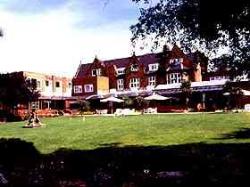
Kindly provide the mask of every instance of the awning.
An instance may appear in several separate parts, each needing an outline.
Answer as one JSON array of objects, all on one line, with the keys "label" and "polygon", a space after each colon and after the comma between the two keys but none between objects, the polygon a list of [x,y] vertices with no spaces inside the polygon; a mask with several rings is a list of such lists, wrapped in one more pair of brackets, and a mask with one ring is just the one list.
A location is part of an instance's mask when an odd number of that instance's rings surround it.
[{"label": "awning", "polygon": [[121,99],[119,99],[113,96],[111,96],[105,99],[100,100],[100,102],[116,102],[118,103],[125,102]]},{"label": "awning", "polygon": [[157,93],[153,93],[153,94],[149,96],[144,98],[146,100],[165,100],[170,99],[170,97],[166,97],[158,94]]}]

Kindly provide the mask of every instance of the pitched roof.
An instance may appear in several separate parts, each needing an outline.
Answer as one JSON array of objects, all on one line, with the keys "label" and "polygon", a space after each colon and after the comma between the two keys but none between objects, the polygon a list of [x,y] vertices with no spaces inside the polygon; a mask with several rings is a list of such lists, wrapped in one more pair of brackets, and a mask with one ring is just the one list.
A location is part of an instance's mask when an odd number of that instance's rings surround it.
[{"label": "pitched roof", "polygon": [[[131,58],[132,57],[125,57],[127,58],[115,59],[103,61],[105,65],[114,65],[118,68],[126,67],[130,62]],[[139,56],[135,56],[138,58],[139,62],[140,63],[146,65],[154,63],[158,62],[157,61],[157,59],[156,54],[152,53],[151,54],[147,54]]]},{"label": "pitched roof", "polygon": [[[117,69],[118,68],[126,67],[131,61],[131,57],[127,57],[125,58],[115,59],[102,61],[105,66],[110,65],[115,65]],[[144,65],[144,66],[148,66],[150,64],[157,63],[157,54],[153,53],[149,53],[151,54],[139,55],[141,56],[135,56],[138,58],[139,62],[140,63]],[[80,65],[76,76],[79,77],[83,77],[88,75],[91,68],[92,63],[88,63],[86,64],[82,64]]]},{"label": "pitched roof", "polygon": [[[158,62],[159,60],[159,54],[162,54],[160,53],[148,53],[150,54],[139,55],[141,56],[136,56],[139,62],[139,63],[144,65],[144,67],[148,67],[149,64],[153,64]],[[107,66],[112,65],[116,66],[116,68],[124,68],[130,64],[131,62],[131,58],[134,56],[130,57],[115,59],[110,60],[100,61],[103,65],[103,66]],[[86,64],[81,64],[78,69],[75,77],[81,77],[88,76],[91,70],[91,67],[93,63],[88,63]],[[194,54],[184,54],[180,48],[176,45],[175,44],[171,51],[167,50],[166,52],[171,53],[179,53],[186,56],[188,60],[193,61],[194,59]],[[185,68],[189,68],[191,66],[190,63],[186,64],[183,63],[183,67]],[[97,58],[96,57],[94,61],[96,61]],[[187,62],[189,61],[185,61],[183,62]]]}]

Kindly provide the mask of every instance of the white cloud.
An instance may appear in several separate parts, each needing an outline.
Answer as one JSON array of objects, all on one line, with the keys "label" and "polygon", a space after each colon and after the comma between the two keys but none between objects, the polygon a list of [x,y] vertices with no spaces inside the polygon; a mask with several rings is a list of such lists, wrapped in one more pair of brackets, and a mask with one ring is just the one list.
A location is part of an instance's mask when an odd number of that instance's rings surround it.
[{"label": "white cloud", "polygon": [[130,42],[130,37],[131,35],[128,27],[132,24],[131,21],[113,22],[98,27],[88,28],[81,27],[80,29],[75,25],[85,17],[91,16],[89,10],[87,15],[82,14],[81,16],[77,15],[78,13],[71,11],[66,5],[57,10],[52,10],[36,14],[23,14],[15,13],[2,9],[0,13],[0,25],[3,29],[5,34],[3,38],[0,38],[0,52],[1,72],[21,71],[20,70],[40,72],[60,74],[61,75],[73,76],[81,59],[84,63],[91,62],[96,54],[101,59],[109,59],[123,57],[130,55],[132,52],[132,48]]}]

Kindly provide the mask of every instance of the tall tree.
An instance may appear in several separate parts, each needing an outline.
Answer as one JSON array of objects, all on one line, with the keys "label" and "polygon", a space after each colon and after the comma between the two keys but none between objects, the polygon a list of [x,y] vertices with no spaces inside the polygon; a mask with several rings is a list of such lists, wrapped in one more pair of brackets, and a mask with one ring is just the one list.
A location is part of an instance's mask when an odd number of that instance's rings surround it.
[{"label": "tall tree", "polygon": [[186,110],[187,108],[188,110],[190,98],[192,93],[191,84],[191,82],[189,81],[184,81],[181,83],[181,87],[180,87],[182,91],[183,96],[184,96]]},{"label": "tall tree", "polygon": [[0,74],[0,102],[4,105],[11,109],[15,108],[18,104],[26,104],[29,102],[37,100],[39,96],[39,92],[35,90],[36,85],[32,82],[30,82],[26,81],[25,77],[20,73],[13,73],[11,74]]},{"label": "tall tree", "polygon": [[230,64],[231,71],[236,74],[246,73],[250,74],[250,0],[168,0],[160,0],[156,1],[146,0],[131,0],[137,3],[141,2],[148,6],[144,6],[140,11],[140,16],[137,24],[131,26],[131,30],[133,34],[132,41],[136,42],[137,39],[145,39],[149,36],[153,36],[157,44],[160,38],[164,38],[166,42],[172,43],[179,42],[185,49],[189,48],[194,49],[200,48],[209,55],[216,54],[221,47],[226,47],[228,51],[226,58],[231,60],[225,62]]}]

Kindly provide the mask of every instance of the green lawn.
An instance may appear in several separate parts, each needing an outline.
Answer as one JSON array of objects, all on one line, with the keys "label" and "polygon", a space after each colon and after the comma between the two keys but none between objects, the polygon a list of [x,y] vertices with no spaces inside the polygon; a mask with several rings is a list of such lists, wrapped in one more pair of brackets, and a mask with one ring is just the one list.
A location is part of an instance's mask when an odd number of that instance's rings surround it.
[{"label": "green lawn", "polygon": [[21,128],[26,122],[7,123],[6,125],[0,125],[0,138],[19,138],[26,141],[33,142],[36,148],[43,153],[49,153],[61,148],[79,149],[83,150],[115,145],[120,147],[129,145],[152,146],[162,146],[178,144],[197,143],[197,142],[210,143],[239,143],[250,142],[250,139],[244,138],[232,138],[222,139],[223,135],[229,134],[240,130],[244,128],[250,128],[250,113],[230,113],[226,114],[196,114],[192,115],[188,114],[175,115],[177,114],[159,115],[127,116],[128,117],[86,117],[85,122],[79,117],[63,117],[42,119],[43,123],[47,124],[46,127],[29,129]]}]

